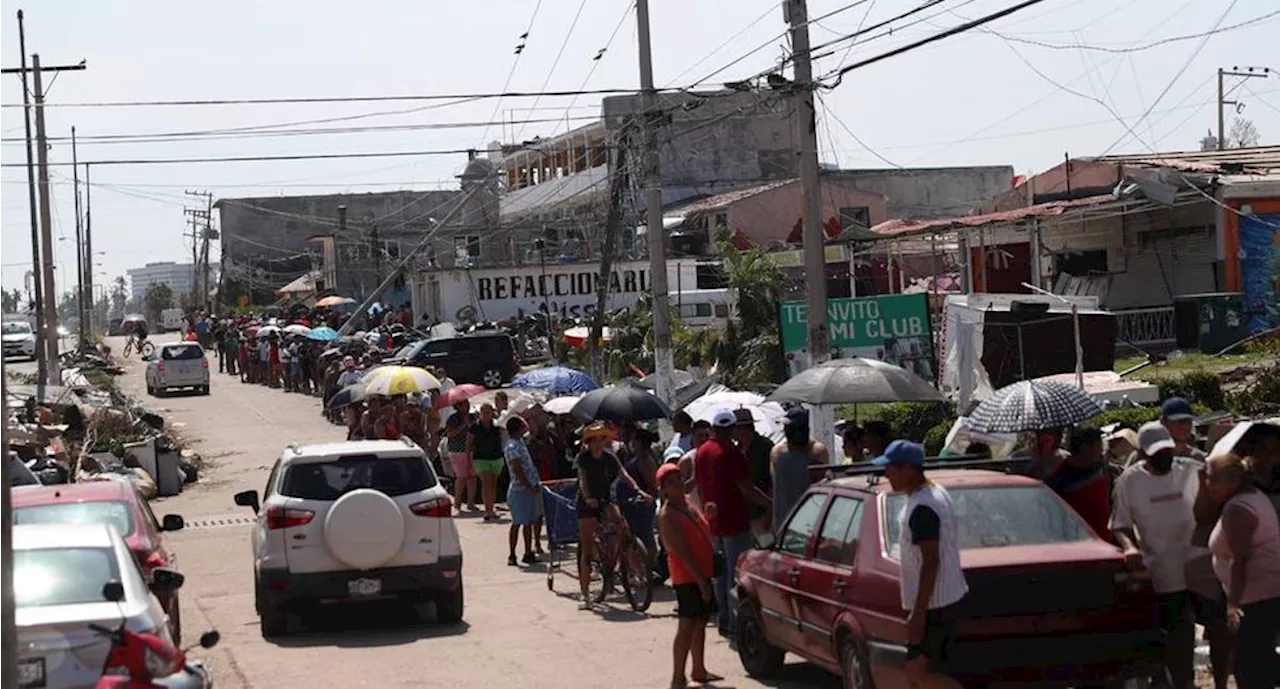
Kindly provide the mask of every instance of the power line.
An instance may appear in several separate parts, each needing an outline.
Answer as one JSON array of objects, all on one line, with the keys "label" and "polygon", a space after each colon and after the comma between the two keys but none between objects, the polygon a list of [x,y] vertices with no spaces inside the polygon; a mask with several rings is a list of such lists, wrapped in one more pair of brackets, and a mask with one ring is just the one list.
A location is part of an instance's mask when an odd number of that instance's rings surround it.
[{"label": "power line", "polygon": [[[627,18],[635,6],[634,0],[629,0],[625,8],[613,30],[609,36],[604,47],[600,49],[592,60],[592,65],[581,85],[580,90],[585,89],[587,85],[590,81]],[[568,119],[568,113],[573,109],[577,102],[578,96],[574,96],[565,110],[566,120]]]},{"label": "power line", "polygon": [[682,72],[668,82],[667,87],[676,82],[715,55],[749,31],[762,21],[777,11],[777,7],[771,4],[768,8],[745,27],[728,38],[711,51],[689,66]]},{"label": "power line", "polygon": [[[528,38],[532,31],[533,26],[542,4],[542,0],[538,0],[536,4],[525,32],[519,38],[520,42],[515,49],[515,57],[502,87],[502,91],[506,92],[509,88],[527,43]],[[500,112],[502,98],[500,97],[496,100],[494,111],[489,119],[493,120]],[[478,146],[484,146],[488,131],[488,127],[482,132]]]},{"label": "power line", "polygon": [[1255,25],[1280,16],[1280,9],[1234,24],[1220,27],[1201,32],[1169,37],[1147,43],[1118,48],[1077,42],[1066,44],[1041,41],[1013,36],[1006,36],[1005,40],[1056,50],[1082,50],[1120,54],[1140,52],[1165,45],[1197,38],[1202,38]]},{"label": "power line", "polygon": [[[443,149],[437,150],[366,152],[309,154],[297,154],[266,156],[194,157],[181,158],[141,159],[105,159],[93,161],[81,161],[81,163],[96,166],[175,164],[246,162],[264,162],[331,159],[354,159],[365,158],[457,155],[470,153],[473,149]],[[5,168],[25,167],[25,163],[2,163],[0,167]],[[49,166],[70,166],[70,161],[49,162]]]},{"label": "power line", "polygon": [[[540,91],[545,91],[550,82],[559,63],[567,47],[586,4],[586,0],[581,0],[580,4],[568,29],[560,47],[541,87]],[[524,131],[525,125],[521,124],[520,128],[513,133],[512,141],[519,141],[521,133]],[[537,106],[541,99],[541,95],[534,100],[533,108]]]}]

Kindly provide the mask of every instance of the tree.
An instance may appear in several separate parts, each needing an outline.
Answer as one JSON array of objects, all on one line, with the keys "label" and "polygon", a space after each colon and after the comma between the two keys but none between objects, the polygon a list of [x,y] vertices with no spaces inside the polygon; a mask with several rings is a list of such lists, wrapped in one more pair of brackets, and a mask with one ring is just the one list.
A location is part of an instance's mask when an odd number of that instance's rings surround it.
[{"label": "tree", "polygon": [[21,311],[23,301],[21,292],[18,288],[0,290],[0,302],[2,302],[2,311],[6,314],[13,314]]},{"label": "tree", "polygon": [[129,294],[124,276],[117,276],[113,281],[110,293],[111,312],[122,317],[124,316],[129,299]]},{"label": "tree", "polygon": [[1257,146],[1260,141],[1260,135],[1256,127],[1251,120],[1238,117],[1233,119],[1227,138],[1227,148],[1244,148]]},{"label": "tree", "polygon": [[778,305],[786,291],[787,283],[785,275],[768,254],[757,248],[744,251],[721,239],[719,249],[724,261],[725,278],[736,299],[737,318],[731,321],[719,341],[718,362],[725,375],[726,384],[731,387],[742,388],[769,382],[780,382],[786,376],[778,334]]},{"label": "tree", "polygon": [[173,291],[166,282],[149,285],[144,300],[144,305],[148,320],[154,323],[160,321],[161,314],[164,310],[173,307]]}]

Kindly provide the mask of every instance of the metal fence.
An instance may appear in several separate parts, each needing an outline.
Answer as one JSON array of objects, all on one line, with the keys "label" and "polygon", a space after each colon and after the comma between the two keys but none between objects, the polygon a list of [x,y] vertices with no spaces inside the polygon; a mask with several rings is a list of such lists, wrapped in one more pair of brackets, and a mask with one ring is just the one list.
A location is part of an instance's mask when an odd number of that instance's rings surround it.
[{"label": "metal fence", "polygon": [[1174,311],[1173,306],[1113,311],[1117,324],[1117,347],[1126,341],[1144,347],[1172,345],[1176,342]]}]

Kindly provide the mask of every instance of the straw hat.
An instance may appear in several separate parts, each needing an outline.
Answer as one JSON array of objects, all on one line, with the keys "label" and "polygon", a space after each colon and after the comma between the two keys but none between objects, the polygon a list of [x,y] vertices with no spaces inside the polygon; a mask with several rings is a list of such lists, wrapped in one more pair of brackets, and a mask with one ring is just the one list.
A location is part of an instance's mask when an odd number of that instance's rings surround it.
[{"label": "straw hat", "polygon": [[607,440],[613,440],[614,434],[612,430],[603,422],[594,422],[586,427],[582,432],[581,439],[584,443],[598,437]]}]

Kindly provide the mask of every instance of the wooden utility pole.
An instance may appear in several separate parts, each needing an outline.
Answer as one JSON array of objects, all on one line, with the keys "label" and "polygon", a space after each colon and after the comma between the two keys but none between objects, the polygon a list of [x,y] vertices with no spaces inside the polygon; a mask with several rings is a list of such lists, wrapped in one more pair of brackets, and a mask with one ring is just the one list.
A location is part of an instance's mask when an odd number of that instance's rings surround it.
[{"label": "wooden utility pole", "polygon": [[77,279],[76,293],[77,297],[78,339],[79,344],[82,348],[87,344],[88,338],[85,330],[86,318],[86,304],[84,287],[86,271],[90,270],[92,258],[84,253],[84,244],[79,177],[79,171],[76,142],[76,129],[73,125],[71,129],[71,144],[73,173],[76,259]]},{"label": "wooden utility pole", "polygon": [[[600,270],[596,287],[596,308],[593,314],[587,342],[590,374],[597,380],[602,380],[606,370],[601,354],[601,343],[607,308],[607,297],[611,283],[612,273],[622,227],[622,206],[623,194],[629,187],[625,171],[629,123],[619,130],[617,151],[613,166],[613,173],[609,179],[609,192],[600,261]],[[657,307],[655,300],[654,309],[656,318]]]},{"label": "wooden utility pole", "polygon": [[46,374],[51,384],[61,380],[58,368],[59,344],[56,288],[53,255],[51,193],[48,166],[48,148],[43,104],[42,75],[39,54],[32,54],[32,60],[35,108],[35,122],[38,170],[37,174],[40,199],[42,279],[45,304],[40,314],[45,340]]},{"label": "wooden utility pole", "polygon": [[96,342],[95,330],[93,325],[96,306],[96,301],[94,297],[94,272],[92,236],[91,225],[91,191],[90,164],[85,164],[85,171],[84,245],[85,243],[86,269],[84,292],[90,305],[87,314],[86,328],[91,342]]},{"label": "wooden utility pole", "polygon": [[1267,67],[1257,67],[1249,66],[1244,68],[1233,66],[1229,71],[1220,67],[1217,71],[1217,150],[1223,150],[1227,148],[1224,107],[1228,105],[1238,108],[1243,107],[1239,101],[1231,100],[1226,100],[1225,83],[1225,77],[1230,76],[1245,78],[1265,78],[1270,76],[1271,70]]},{"label": "wooden utility pole", "polygon": [[208,290],[208,245],[210,237],[212,204],[212,193],[187,190],[186,195],[203,199],[205,203],[201,207],[184,208],[184,214],[188,217],[191,230],[189,236],[192,242],[192,278],[188,297],[191,305],[196,308],[207,310]]}]

